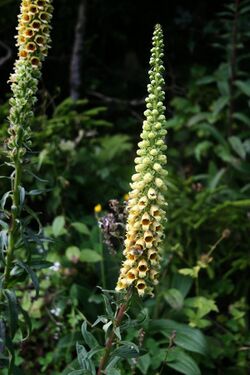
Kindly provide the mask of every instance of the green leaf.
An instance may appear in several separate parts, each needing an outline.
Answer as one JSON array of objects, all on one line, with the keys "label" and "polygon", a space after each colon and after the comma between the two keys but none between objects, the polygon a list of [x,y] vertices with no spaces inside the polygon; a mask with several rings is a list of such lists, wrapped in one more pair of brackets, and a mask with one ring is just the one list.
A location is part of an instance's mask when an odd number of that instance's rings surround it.
[{"label": "green leaf", "polygon": [[202,124],[204,125],[199,125],[199,130],[204,130],[208,132],[221,144],[228,148],[228,145],[226,141],[222,135],[215,127],[208,124]]},{"label": "green leaf", "polygon": [[197,313],[199,318],[201,318],[206,315],[210,312],[213,311],[218,312],[218,309],[214,300],[210,299],[200,296],[201,297],[196,297],[190,298],[185,300],[185,306],[197,308],[198,312]]},{"label": "green leaf", "polygon": [[30,196],[34,196],[42,194],[51,190],[52,189],[34,189],[28,192],[25,193]]},{"label": "green leaf", "polygon": [[26,264],[20,260],[17,260],[16,263],[17,265],[27,272],[27,273],[30,277],[34,286],[36,293],[36,298],[38,298],[39,294],[39,282],[37,277],[34,271],[30,268],[28,264]]},{"label": "green leaf", "polygon": [[20,306],[19,305],[19,309],[21,313],[23,316],[25,324],[23,324],[23,328],[21,325],[22,332],[23,334],[23,338],[22,341],[24,341],[29,338],[30,335],[32,330],[32,323],[30,318],[27,312]]},{"label": "green leaf", "polygon": [[176,310],[180,310],[182,308],[184,300],[183,296],[179,290],[172,288],[164,292],[164,297],[167,302],[172,308]]},{"label": "green leaf", "polygon": [[5,324],[3,320],[0,320],[0,354],[4,352],[4,345],[5,337],[6,329]]},{"label": "green leaf", "polygon": [[118,357],[112,357],[112,358],[110,357],[109,359],[106,367],[105,370],[108,375],[109,371],[109,370],[113,369],[120,360],[120,358]]},{"label": "green leaf", "polygon": [[194,151],[196,159],[200,162],[202,157],[202,156],[206,155],[207,152],[212,145],[213,147],[213,143],[209,141],[204,141],[200,143],[195,147]]},{"label": "green leaf", "polygon": [[219,182],[223,176],[226,172],[226,168],[223,168],[219,170],[210,180],[209,185],[209,189],[213,190],[211,191],[215,190],[219,183]]},{"label": "green leaf", "polygon": [[98,107],[94,108],[84,111],[84,115],[89,116],[95,116],[101,113],[102,112],[108,111],[107,110],[107,108],[105,107]]},{"label": "green leaf", "polygon": [[75,370],[69,373],[67,374],[70,375],[92,375],[92,372],[88,370]]},{"label": "green leaf", "polygon": [[250,5],[243,7],[239,10],[239,14],[242,15],[246,13],[250,12]]},{"label": "green leaf", "polygon": [[176,347],[174,348],[169,350],[168,354],[167,355],[167,366],[174,369],[175,370],[180,373],[187,375],[200,375],[201,373],[199,368],[194,360],[186,353],[181,349]]},{"label": "green leaf", "polygon": [[211,210],[211,211],[213,214],[217,214],[219,211],[231,206],[234,207],[249,207],[250,205],[250,199],[243,199],[245,200],[233,201],[226,201],[221,204],[218,205],[212,209]]},{"label": "green leaf", "polygon": [[111,320],[113,317],[114,312],[113,311],[111,305],[110,300],[107,295],[103,293],[102,295],[104,302],[105,309],[106,313]]},{"label": "green leaf", "polygon": [[180,291],[184,299],[186,297],[190,290],[192,286],[193,281],[191,277],[185,276],[178,273],[175,273],[172,280],[171,285],[172,288],[177,289]]},{"label": "green leaf", "polygon": [[19,191],[20,201],[20,205],[22,206],[25,200],[25,192],[26,194],[24,187],[20,186],[19,187]]},{"label": "green leaf", "polygon": [[130,141],[130,137],[128,135],[122,134],[115,134],[117,135],[110,136],[106,136],[100,139],[102,149],[100,150],[99,155],[99,159],[108,162],[114,158],[116,157],[116,158],[120,156],[124,151],[128,151],[131,149],[132,145]]},{"label": "green leaf", "polygon": [[116,336],[119,340],[121,340],[121,336],[120,327],[115,327],[114,330],[114,332]]},{"label": "green leaf", "polygon": [[242,113],[238,112],[233,114],[233,118],[234,118],[241,121],[243,123],[248,126],[250,126],[250,117],[249,117]]},{"label": "green leaf", "polygon": [[82,369],[87,369],[86,365],[87,351],[83,345],[78,345],[80,344],[76,343],[76,348],[78,361]]},{"label": "green leaf", "polygon": [[88,370],[92,375],[95,374],[95,367],[92,361],[89,356],[89,354],[86,350],[84,346],[77,343],[76,345],[77,355],[78,360],[80,365],[83,370]]},{"label": "green leaf", "polygon": [[160,319],[156,320],[150,320],[149,331],[153,333],[157,332],[157,333],[161,332],[165,336],[169,338],[175,330],[176,334],[176,337],[174,341],[176,345],[180,347],[189,351],[198,353],[203,355],[207,355],[207,345],[205,337],[200,330],[192,328],[187,325],[176,322],[172,320],[164,319]]},{"label": "green leaf", "polygon": [[207,120],[210,114],[209,112],[202,112],[198,113],[191,117],[188,121],[187,126],[190,127],[197,124],[201,122],[201,121],[204,122],[204,120]]},{"label": "green leaf", "polygon": [[246,152],[243,144],[240,138],[235,136],[232,136],[228,138],[228,140],[230,144],[233,149],[240,157],[240,158],[244,160],[246,157]]},{"label": "green leaf", "polygon": [[8,312],[9,312],[8,316],[10,324],[10,334],[11,338],[13,338],[18,328],[18,303],[14,291],[7,289],[6,288],[3,292],[6,297],[8,305]]},{"label": "green leaf", "polygon": [[63,232],[64,227],[65,223],[65,219],[64,216],[59,216],[55,218],[52,224],[52,231],[54,236],[56,237],[60,236]]},{"label": "green leaf", "polygon": [[151,362],[151,359],[149,354],[148,353],[144,355],[139,358],[137,362],[137,367],[139,368],[143,375],[146,375],[150,366]]},{"label": "green leaf", "polygon": [[178,272],[182,275],[186,276],[190,276],[192,278],[197,278],[198,276],[199,270],[200,272],[200,268],[199,266],[195,266],[192,268],[187,268],[179,269]]},{"label": "green leaf", "polygon": [[242,92],[243,93],[248,96],[250,96],[250,80],[244,81],[236,80],[234,83]]},{"label": "green leaf", "polygon": [[222,111],[222,110],[226,105],[229,101],[229,97],[227,96],[221,96],[220,98],[213,102],[211,106],[211,111],[212,109],[213,113],[217,115],[218,113]]},{"label": "green leaf", "polygon": [[73,262],[78,262],[80,258],[80,255],[81,253],[79,248],[75,246],[71,246],[66,249],[66,253],[65,254],[68,259]]},{"label": "green leaf", "polygon": [[89,347],[91,349],[95,347],[98,347],[99,345],[97,341],[93,335],[89,332],[88,333],[87,327],[87,323],[88,322],[84,321],[81,328],[81,331],[85,342]]},{"label": "green leaf", "polygon": [[6,335],[6,339],[5,341],[6,347],[8,351],[9,355],[8,371],[8,375],[12,375],[14,373],[15,365],[15,357],[16,359],[15,347],[14,347],[12,339],[8,336],[10,335]]},{"label": "green leaf", "polygon": [[4,229],[6,230],[2,230],[0,233],[0,246],[2,253],[8,246],[8,230]]},{"label": "green leaf", "polygon": [[98,262],[102,260],[102,256],[100,254],[93,250],[89,249],[82,249],[80,253],[80,260],[83,262],[93,263]]},{"label": "green leaf", "polygon": [[79,233],[89,235],[90,233],[90,232],[88,228],[84,223],[78,222],[74,222],[70,225],[75,228]]},{"label": "green leaf", "polygon": [[198,86],[199,85],[204,85],[209,84],[215,82],[216,78],[213,76],[207,76],[203,77],[196,82]]},{"label": "green leaf", "polygon": [[[136,358],[140,355],[139,352],[139,348],[135,344],[130,342],[126,342],[126,344],[119,347],[113,351],[112,356],[115,356],[126,359],[129,358]],[[124,340],[123,343],[125,343]]]},{"label": "green leaf", "polygon": [[0,219],[0,224],[2,228],[6,230],[6,228],[7,230],[9,226],[8,223]]},{"label": "green leaf", "polygon": [[2,197],[2,198],[0,202],[0,206],[2,210],[4,210],[6,202],[10,195],[11,195],[12,191],[9,191],[5,193]]},{"label": "green leaf", "polygon": [[108,375],[121,375],[121,371],[120,370],[115,368],[111,368],[108,373]]}]

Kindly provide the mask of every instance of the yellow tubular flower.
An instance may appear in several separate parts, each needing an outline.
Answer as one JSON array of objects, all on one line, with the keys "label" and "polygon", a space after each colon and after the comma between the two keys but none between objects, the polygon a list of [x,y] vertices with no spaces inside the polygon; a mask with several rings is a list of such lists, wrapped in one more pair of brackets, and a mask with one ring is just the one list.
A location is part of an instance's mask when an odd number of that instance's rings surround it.
[{"label": "yellow tubular flower", "polygon": [[50,41],[49,33],[51,28],[50,22],[53,8],[51,4],[51,0],[23,0],[21,4],[21,11],[19,17],[18,28],[17,45],[19,49],[19,55],[20,59],[29,60],[34,68],[39,68],[47,53]]},{"label": "yellow tubular flower", "polygon": [[140,296],[147,294],[152,295],[153,286],[158,284],[160,256],[160,252],[163,236],[163,227],[166,220],[165,215],[165,208],[166,204],[164,194],[166,189],[165,182],[166,172],[163,167],[167,160],[164,154],[166,147],[164,141],[165,136],[167,132],[165,128],[166,122],[164,114],[165,108],[163,104],[165,95],[163,91],[164,81],[162,74],[164,69],[162,64],[163,50],[163,37],[160,25],[156,25],[153,37],[153,45],[150,62],[151,68],[149,72],[150,83],[148,86],[148,96],[146,100],[146,105],[147,109],[145,112],[146,119],[143,123],[143,130],[141,134],[141,140],[138,144],[137,156],[135,159],[135,173],[132,177],[131,188],[132,190],[129,195],[128,206],[128,216],[126,228],[127,232],[126,234],[124,254],[126,258],[120,270],[120,274],[116,289],[120,291],[125,290],[132,285],[137,291]]}]

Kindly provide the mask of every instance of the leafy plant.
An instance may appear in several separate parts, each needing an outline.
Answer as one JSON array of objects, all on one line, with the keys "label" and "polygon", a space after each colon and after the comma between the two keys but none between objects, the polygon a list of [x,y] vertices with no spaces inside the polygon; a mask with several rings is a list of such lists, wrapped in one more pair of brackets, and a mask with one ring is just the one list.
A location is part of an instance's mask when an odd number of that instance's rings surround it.
[{"label": "leafy plant", "polygon": [[[31,328],[31,324],[28,314],[22,307],[19,300],[21,286],[28,276],[34,287],[36,298],[39,294],[39,283],[34,270],[41,268],[44,251],[43,243],[44,238],[38,216],[26,205],[26,197],[39,194],[36,190],[26,191],[22,184],[22,174],[30,171],[25,165],[27,160],[26,153],[30,153],[31,137],[30,123],[33,116],[33,107],[36,100],[36,94],[41,64],[47,54],[48,46],[50,41],[49,32],[51,27],[49,23],[51,18],[52,8],[51,3],[43,2],[38,6],[31,2],[22,2],[18,26],[18,44],[19,49],[14,71],[10,79],[13,95],[10,101],[10,113],[9,117],[10,125],[8,131],[9,135],[6,154],[8,161],[4,164],[12,170],[8,178],[11,188],[3,196],[1,200],[1,207],[3,220],[1,220],[0,245],[1,249],[0,266],[2,270],[0,282],[0,297],[1,313],[0,318],[1,368],[8,368],[8,373],[12,374],[15,369],[15,343],[24,341],[29,335]],[[32,222],[36,222],[37,231],[30,227]]]}]

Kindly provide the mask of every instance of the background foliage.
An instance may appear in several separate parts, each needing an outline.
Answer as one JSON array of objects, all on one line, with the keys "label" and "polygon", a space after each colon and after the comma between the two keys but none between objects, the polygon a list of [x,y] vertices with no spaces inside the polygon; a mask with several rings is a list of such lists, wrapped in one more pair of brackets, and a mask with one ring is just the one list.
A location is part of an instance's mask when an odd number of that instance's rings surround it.
[{"label": "background foliage", "polygon": [[[53,48],[44,70],[43,81],[40,87],[40,101],[33,126],[33,170],[44,182],[27,175],[24,182],[27,188],[47,190],[43,195],[30,197],[30,204],[37,211],[45,227],[45,234],[53,240],[46,245],[51,267],[40,273],[41,289],[38,300],[20,289],[23,307],[32,316],[33,332],[28,341],[24,341],[19,353],[17,374],[66,374],[79,366],[75,360],[75,344],[86,342],[86,327],[81,324],[86,318],[91,324],[103,310],[103,304],[97,284],[112,290],[117,278],[121,255],[120,241],[115,239],[116,253],[111,252],[103,243],[98,221],[109,210],[108,201],[116,198],[122,203],[128,190],[134,156],[142,119],[149,45],[153,25],[158,21],[162,23],[167,43],[166,53],[168,125],[168,220],[162,278],[154,299],[145,300],[144,310],[135,300],[130,319],[142,314],[143,330],[123,327],[127,341],[135,341],[143,356],[133,359],[127,352],[119,354],[123,361],[122,374],[150,374],[154,371],[163,374],[219,374],[246,375],[249,368],[249,285],[247,276],[249,271],[250,187],[249,161],[250,145],[250,128],[249,23],[250,1],[233,1],[229,3],[178,1],[174,3],[160,2],[153,6],[151,2],[114,1],[104,2],[98,0],[87,2],[82,62],[81,99],[76,102],[70,98],[69,66],[79,1],[55,0]],[[1,67],[1,81],[0,134],[3,148],[6,135],[9,91],[7,83],[15,55],[14,36],[18,6],[17,1],[1,0],[0,35],[2,57],[9,51],[13,54]],[[102,212],[94,215],[94,206],[99,203],[104,207]],[[6,190],[5,180],[0,180],[2,195]],[[100,338],[103,331],[97,326],[95,334]],[[77,349],[81,361],[81,347]]]}]

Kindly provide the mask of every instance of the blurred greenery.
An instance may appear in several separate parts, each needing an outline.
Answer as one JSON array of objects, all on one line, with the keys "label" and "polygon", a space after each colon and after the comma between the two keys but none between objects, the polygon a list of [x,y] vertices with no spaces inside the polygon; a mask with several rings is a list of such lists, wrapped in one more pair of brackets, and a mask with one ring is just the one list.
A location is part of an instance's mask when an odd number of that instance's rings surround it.
[{"label": "blurred greenery", "polygon": [[[117,199],[122,203],[128,190],[135,152],[143,117],[149,42],[153,26],[157,21],[162,23],[166,38],[166,61],[168,124],[168,218],[161,280],[154,297],[145,301],[144,309],[136,303],[131,315],[144,314],[143,333],[136,328],[128,328],[126,340],[135,342],[147,350],[143,356],[125,361],[121,374],[209,374],[247,375],[250,367],[249,296],[250,164],[250,103],[249,44],[250,0],[237,0],[223,3],[200,1],[152,2],[114,1],[104,2],[97,0],[86,3],[86,21],[83,48],[81,99],[75,101],[70,98],[69,68],[79,1],[54,0],[55,12],[53,34],[53,47],[45,69],[39,95],[40,99],[33,125],[33,153],[30,162],[33,173],[24,176],[26,189],[46,189],[42,195],[29,197],[31,206],[37,211],[51,241],[46,244],[51,267],[40,273],[41,289],[38,299],[20,290],[23,307],[32,317],[33,331],[29,340],[23,342],[17,361],[17,374],[67,374],[77,366],[75,345],[82,342],[81,324],[86,319],[93,324],[97,315],[102,313],[103,304],[97,284],[113,289],[118,274],[122,250],[120,244],[113,253],[103,242],[99,221],[110,209],[108,203],[110,199]],[[0,5],[0,39],[12,52],[12,57],[1,66],[0,123],[1,152],[5,146],[7,123],[9,89],[6,82],[11,71],[14,57],[14,33],[19,2],[12,0],[1,0]],[[1,179],[1,197],[7,189],[6,181]],[[102,204],[102,212],[94,213],[94,206]],[[5,167],[1,166],[1,175],[5,175]],[[6,48],[0,46],[3,56]]]}]

